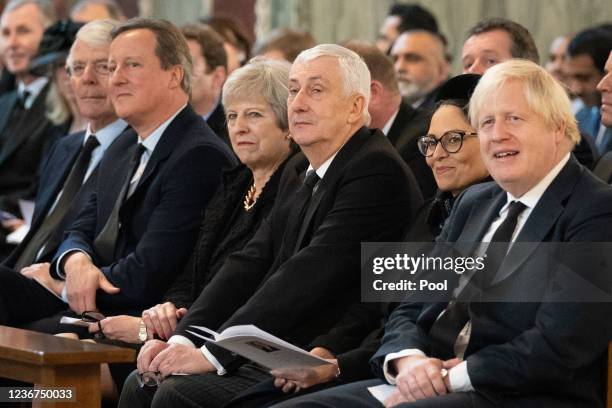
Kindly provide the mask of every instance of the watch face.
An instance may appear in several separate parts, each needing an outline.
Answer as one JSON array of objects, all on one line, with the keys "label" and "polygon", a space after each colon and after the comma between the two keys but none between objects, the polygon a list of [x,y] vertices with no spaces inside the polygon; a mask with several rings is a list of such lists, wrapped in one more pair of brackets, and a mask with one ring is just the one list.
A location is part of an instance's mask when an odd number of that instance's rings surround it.
[{"label": "watch face", "polygon": [[140,341],[145,342],[147,339],[147,334],[146,327],[144,323],[144,321],[141,321],[139,329],[138,337]]}]

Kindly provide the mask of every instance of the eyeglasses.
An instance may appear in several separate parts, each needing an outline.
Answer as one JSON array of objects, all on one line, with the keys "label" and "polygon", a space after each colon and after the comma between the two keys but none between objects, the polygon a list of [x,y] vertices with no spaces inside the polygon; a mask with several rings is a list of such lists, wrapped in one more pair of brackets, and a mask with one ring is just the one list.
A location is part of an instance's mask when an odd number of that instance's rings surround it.
[{"label": "eyeglasses", "polygon": [[66,70],[69,76],[78,77],[83,75],[87,66],[91,64],[95,73],[99,75],[105,76],[110,74],[109,66],[106,61],[97,61],[99,62],[85,63],[76,63],[71,66],[67,65]]},{"label": "eyeglasses", "polygon": [[162,380],[160,371],[147,371],[142,373],[138,373],[136,378],[140,387],[144,388],[145,386],[152,387],[158,386]]},{"label": "eyeglasses", "polygon": [[419,137],[417,142],[420,153],[427,157],[433,156],[438,143],[440,143],[445,151],[450,154],[458,152],[462,148],[463,141],[466,136],[476,136],[477,132],[468,132],[457,130],[453,130],[445,133],[439,138],[437,138],[433,135],[429,134],[424,136]]},{"label": "eyeglasses", "polygon": [[80,315],[81,320],[87,323],[97,323],[99,331],[93,336],[97,339],[103,339],[106,337],[102,329],[101,320],[105,319],[104,315],[98,312],[92,311],[85,311]]}]

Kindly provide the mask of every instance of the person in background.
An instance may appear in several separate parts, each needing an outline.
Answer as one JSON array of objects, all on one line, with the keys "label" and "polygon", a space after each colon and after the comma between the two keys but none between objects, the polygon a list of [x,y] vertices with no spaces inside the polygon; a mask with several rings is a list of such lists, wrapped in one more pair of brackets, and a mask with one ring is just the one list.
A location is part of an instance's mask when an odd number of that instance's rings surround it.
[{"label": "person in background", "polygon": [[209,27],[202,25],[190,25],[182,28],[181,30],[187,41],[193,64],[193,76],[191,98],[191,105],[197,114],[202,116],[214,133],[226,143],[230,145],[225,115],[221,101],[221,91],[228,74],[227,67],[227,55],[223,43],[222,37]]},{"label": "person in background", "polygon": [[109,19],[119,21],[121,22],[127,19],[123,12],[120,5],[114,0],[79,0],[72,8],[70,11],[70,18],[76,22],[86,23],[91,21],[103,19]]},{"label": "person in background", "polygon": [[239,67],[243,65],[250,59],[252,42],[244,31],[236,22],[228,18],[215,16],[200,19],[199,22],[209,26],[222,36],[225,41],[224,46],[226,51],[228,63],[228,74]]},{"label": "person in background", "polygon": [[308,31],[300,31],[291,29],[287,27],[281,27],[271,31],[260,40],[257,41],[253,49],[253,55],[262,55],[267,58],[284,60],[292,63],[299,53],[316,45],[316,41]]},{"label": "person in background", "polygon": [[376,43],[376,47],[385,54],[389,54],[394,43],[401,33],[411,30],[424,30],[436,33],[438,32],[438,25],[435,16],[428,10],[418,4],[406,4],[394,3],[390,8],[386,17],[381,25]]},{"label": "person in background", "polygon": [[539,64],[539,54],[532,36],[526,28],[516,22],[503,18],[487,18],[479,21],[476,25],[469,29],[467,38],[463,46],[461,60],[462,58],[463,73],[483,74],[487,69],[499,63],[512,58],[518,58],[527,59]]},{"label": "person in background", "polygon": [[17,89],[0,95],[0,259],[4,259],[13,247],[6,244],[6,236],[20,226],[24,217],[19,207],[19,199],[31,200],[36,190],[37,171],[44,153],[52,143],[46,137],[52,125],[44,114],[46,97],[49,89],[49,81],[47,77],[34,74],[30,70],[31,59],[36,55],[45,29],[55,21],[55,14],[52,4],[46,0],[12,0],[5,7],[0,18],[0,51],[7,70],[16,77]]},{"label": "person in background", "polygon": [[443,38],[439,34],[424,30],[412,30],[402,33],[396,40],[391,50],[391,56],[393,60],[401,95],[412,107],[430,110],[433,106],[433,102],[437,88],[447,80],[450,68],[447,60]]},{"label": "person in background", "polygon": [[612,141],[605,136],[606,129],[601,123],[601,117],[599,107],[601,103],[601,95],[596,86],[605,74],[604,67],[609,54],[612,49],[612,31],[598,27],[586,29],[576,34],[570,42],[567,49],[566,68],[568,84],[571,90],[582,102],[582,108],[576,106],[576,117],[580,131],[584,136],[594,143],[599,156],[612,149]]}]

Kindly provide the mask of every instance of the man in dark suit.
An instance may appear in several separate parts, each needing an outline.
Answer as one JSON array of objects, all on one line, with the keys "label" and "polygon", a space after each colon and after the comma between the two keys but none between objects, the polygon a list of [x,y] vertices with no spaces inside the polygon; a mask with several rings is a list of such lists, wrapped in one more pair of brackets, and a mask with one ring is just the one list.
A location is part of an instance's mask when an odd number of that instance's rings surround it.
[{"label": "man in dark suit", "polygon": [[0,51],[7,70],[16,77],[17,88],[0,96],[0,218],[2,224],[0,228],[0,252],[5,242],[5,235],[16,228],[11,218],[22,218],[18,203],[18,199],[30,199],[33,192],[33,183],[47,142],[44,138],[51,125],[45,115],[45,100],[48,89],[48,78],[31,74],[30,69],[31,59],[36,55],[45,27],[49,26],[55,18],[52,6],[49,1],[15,0],[7,4],[0,18]]},{"label": "man in dark suit", "polygon": [[[611,50],[605,65],[605,71],[606,73],[597,86],[597,88],[601,94],[601,104],[600,108],[601,120],[601,124],[605,127],[604,138],[605,141],[612,144],[612,52]],[[600,158],[596,168],[594,169],[594,173],[608,183],[612,183],[612,152],[609,152]]]},{"label": "man in dark suit", "polygon": [[187,333],[190,325],[197,324],[219,331],[236,324],[252,324],[296,344],[303,346],[333,326],[349,305],[359,300],[359,263],[360,241],[397,240],[422,200],[415,181],[406,165],[381,133],[367,130],[370,75],[363,61],[353,52],[341,46],[324,44],[302,52],[296,59],[290,72],[288,105],[291,136],[304,152],[288,162],[283,174],[275,207],[244,250],[231,256],[201,294],[177,328],[176,334],[166,343],[156,340],[147,342],[138,356],[138,372],[160,372],[163,378],[178,371],[198,375],[165,378],[153,396],[138,386],[138,373],[134,372],[125,384],[120,406],[178,406],[190,399],[203,406],[220,406],[246,387],[269,377],[268,373],[250,365],[244,365],[243,359]]},{"label": "man in dark suit", "polygon": [[371,73],[371,96],[368,108],[371,118],[370,127],[381,129],[409,166],[417,181],[425,199],[432,197],[436,190],[436,184],[431,170],[427,164],[423,155],[419,153],[417,142],[418,137],[425,135],[428,131],[430,118],[429,112],[412,108],[400,95],[397,79],[391,60],[374,46],[364,42],[350,41],[344,45],[361,56]]},{"label": "man in dark suit", "polygon": [[[564,276],[563,269],[540,268],[538,253],[544,249],[537,242],[571,243],[576,246],[561,246],[561,266],[570,267],[575,274],[590,277],[610,275],[605,263],[600,265],[581,255],[565,257],[562,251],[575,249],[579,243],[608,242],[612,239],[612,190],[579,164],[570,153],[579,136],[565,91],[545,70],[528,61],[512,60],[493,67],[483,76],[470,101],[470,116],[478,129],[484,163],[497,183],[482,184],[467,190],[456,203],[438,241],[452,242],[476,255],[486,251],[488,267],[464,278],[470,284],[455,292],[452,302],[422,304],[404,303],[393,312],[386,327],[382,345],[371,361],[378,376],[397,387],[384,401],[385,406],[434,407],[604,407],[604,373],[608,340],[612,337],[609,303],[577,302],[576,287],[562,285],[558,292],[554,281]],[[292,406],[380,406],[380,402],[369,393],[367,387],[383,384],[382,380],[368,380],[290,401]],[[480,242],[505,246],[502,252],[476,245]],[[501,293],[506,301],[481,302]],[[517,249],[510,242],[530,242],[527,250],[519,244]]]},{"label": "man in dark suit", "polygon": [[[13,251],[3,264],[18,271],[35,263],[42,263],[36,267],[48,271],[48,264],[60,244],[63,233],[72,223],[94,188],[97,165],[108,148],[127,127],[127,123],[117,117],[108,94],[108,66],[107,62],[111,31],[117,24],[107,21],[103,22],[97,21],[80,30],[68,56],[67,64],[71,85],[74,90],[76,101],[82,116],[89,120],[87,130],[62,137],[52,148],[41,166],[39,184],[31,226],[28,233],[17,248]],[[136,135],[128,131],[125,137],[129,138],[135,143]],[[108,38],[106,44],[99,38]]]},{"label": "man in dark suit", "polygon": [[[203,120],[188,106],[190,63],[188,48],[179,30],[169,22],[145,19],[133,19],[114,29],[109,53],[110,95],[117,115],[127,121],[138,135],[138,144],[119,141],[109,148],[99,166],[95,191],[69,230],[50,267],[51,275],[66,280],[62,295],[75,313],[97,309],[103,312],[132,312],[155,304],[186,262],[197,236],[200,215],[217,186],[222,169],[234,164],[231,152],[210,130]],[[28,312],[6,300],[18,296],[18,292],[1,284],[6,307],[0,309],[2,324],[22,324],[33,319],[34,313],[43,318],[67,307],[43,289],[33,298],[50,303],[48,308],[27,308]],[[31,290],[30,286],[20,281],[12,284]],[[157,48],[165,50],[157,56]]]},{"label": "man in dark suit", "polygon": [[210,128],[229,146],[231,146],[228,133],[225,115],[220,99],[221,91],[227,77],[227,56],[223,44],[223,38],[209,27],[198,25],[185,26],[181,31],[187,40],[194,67],[194,79],[192,88],[191,103],[194,110],[205,119]]}]

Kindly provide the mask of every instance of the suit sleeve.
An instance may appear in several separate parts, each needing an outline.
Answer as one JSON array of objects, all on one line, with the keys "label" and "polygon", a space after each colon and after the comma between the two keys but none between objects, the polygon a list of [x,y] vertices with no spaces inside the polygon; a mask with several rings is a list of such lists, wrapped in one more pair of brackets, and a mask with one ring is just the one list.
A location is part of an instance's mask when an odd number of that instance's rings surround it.
[{"label": "suit sleeve", "polygon": [[[467,357],[467,367],[470,380],[475,389],[493,387],[497,389],[528,392],[571,384],[578,370],[591,364],[605,353],[608,343],[612,337],[612,326],[608,323],[612,310],[612,304],[592,302],[563,302],[563,291],[553,292],[544,299],[537,311],[533,326],[508,342],[485,347]],[[568,265],[570,270],[584,275],[587,279],[598,276],[602,277],[609,276],[609,267],[594,255],[589,243],[612,242],[612,214],[608,213],[601,216],[594,216],[582,223],[576,223],[568,238],[570,242],[581,242],[587,245],[563,247],[562,264]],[[564,286],[572,291],[572,287]]]}]

